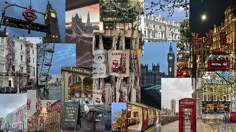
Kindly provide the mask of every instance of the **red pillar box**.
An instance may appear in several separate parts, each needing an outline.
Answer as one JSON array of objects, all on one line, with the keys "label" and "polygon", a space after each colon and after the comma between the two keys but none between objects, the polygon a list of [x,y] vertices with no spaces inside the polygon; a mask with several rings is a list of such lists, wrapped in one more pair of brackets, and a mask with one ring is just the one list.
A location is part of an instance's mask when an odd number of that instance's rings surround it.
[{"label": "red pillar box", "polygon": [[185,130],[193,132],[196,132],[196,100],[191,98],[184,98],[180,100],[179,101],[179,132],[184,132]]}]

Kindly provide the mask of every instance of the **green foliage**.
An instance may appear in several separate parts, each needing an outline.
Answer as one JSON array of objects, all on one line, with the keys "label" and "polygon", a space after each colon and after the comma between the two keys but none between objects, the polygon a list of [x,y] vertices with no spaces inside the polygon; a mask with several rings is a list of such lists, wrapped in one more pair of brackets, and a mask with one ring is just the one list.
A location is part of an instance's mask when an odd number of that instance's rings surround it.
[{"label": "green foliage", "polygon": [[172,16],[174,13],[176,8],[183,8],[186,14],[186,18],[188,16],[189,12],[189,8],[190,0],[152,0],[154,1],[150,2],[149,7],[148,7],[145,9],[149,12],[146,14],[153,14],[158,11],[168,11],[168,16]]},{"label": "green foliage", "polygon": [[177,45],[177,48],[183,49],[185,47],[189,47],[189,43],[191,40],[191,35],[190,37],[191,33],[190,32],[189,19],[185,19],[181,22],[180,27],[180,39]]}]

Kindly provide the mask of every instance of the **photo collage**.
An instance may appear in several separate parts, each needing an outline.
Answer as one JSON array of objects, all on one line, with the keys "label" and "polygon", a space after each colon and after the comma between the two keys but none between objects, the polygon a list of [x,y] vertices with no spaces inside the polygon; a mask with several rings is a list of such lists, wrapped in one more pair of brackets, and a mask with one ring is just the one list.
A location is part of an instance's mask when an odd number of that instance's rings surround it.
[{"label": "photo collage", "polygon": [[1,11],[0,16],[0,132],[232,132],[236,131],[236,0],[230,0],[41,0],[37,1],[29,0],[0,0],[0,7]]}]

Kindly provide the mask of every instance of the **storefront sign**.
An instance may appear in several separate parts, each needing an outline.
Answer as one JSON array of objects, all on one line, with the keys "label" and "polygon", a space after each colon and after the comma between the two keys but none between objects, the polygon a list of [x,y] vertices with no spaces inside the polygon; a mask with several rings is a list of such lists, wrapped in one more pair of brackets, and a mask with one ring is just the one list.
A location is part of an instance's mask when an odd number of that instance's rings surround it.
[{"label": "storefront sign", "polygon": [[208,64],[208,70],[229,70],[230,68],[230,62],[229,61],[227,62],[222,61],[220,62],[209,61]]},{"label": "storefront sign", "polygon": [[129,50],[110,50],[108,51],[109,69],[109,73],[111,76],[115,76],[120,77],[118,76],[128,77],[129,75]]},{"label": "storefront sign", "polygon": [[63,113],[62,118],[63,116],[62,121],[62,128],[63,130],[67,130],[73,128],[75,128],[77,124],[78,109],[79,105],[78,102],[65,102],[65,108],[63,110],[62,115]]},{"label": "storefront sign", "polygon": [[209,55],[208,59],[209,57],[208,64],[208,70],[212,71],[219,70],[229,70],[230,68],[230,54],[226,52],[222,51],[217,51],[219,52],[213,52]]},{"label": "storefront sign", "polygon": [[104,78],[108,76],[107,71],[107,65],[106,67],[107,59],[106,54],[107,54],[105,50],[95,50],[94,53],[93,64],[93,68],[92,75],[93,73],[93,78]]}]

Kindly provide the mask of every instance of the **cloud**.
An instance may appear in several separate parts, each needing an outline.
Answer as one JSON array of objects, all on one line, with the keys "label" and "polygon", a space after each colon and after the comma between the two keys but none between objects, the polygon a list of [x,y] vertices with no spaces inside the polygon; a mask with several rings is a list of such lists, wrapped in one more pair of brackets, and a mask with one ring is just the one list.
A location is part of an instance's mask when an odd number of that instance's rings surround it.
[{"label": "cloud", "polygon": [[1,94],[0,99],[0,117],[6,117],[6,115],[12,112],[26,103],[27,98],[27,94]]},{"label": "cloud", "polygon": [[162,102],[162,106],[170,108],[170,105],[171,99],[175,99],[177,103],[176,108],[177,111],[178,109],[178,100],[182,99],[183,98],[191,98],[192,96],[192,91],[193,93],[192,87],[192,83],[191,85],[192,80],[189,78],[162,78],[161,82],[161,86]]}]

